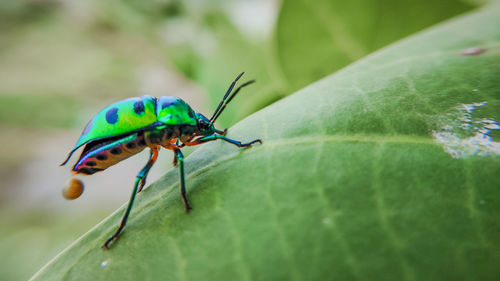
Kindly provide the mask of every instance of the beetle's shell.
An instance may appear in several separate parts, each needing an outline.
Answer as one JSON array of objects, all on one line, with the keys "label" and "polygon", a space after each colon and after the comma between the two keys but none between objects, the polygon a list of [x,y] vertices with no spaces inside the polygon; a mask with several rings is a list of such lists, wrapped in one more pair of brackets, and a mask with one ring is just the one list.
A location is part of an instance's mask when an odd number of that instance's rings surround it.
[{"label": "beetle's shell", "polygon": [[108,106],[99,112],[86,126],[81,136],[67,158],[61,165],[65,165],[74,152],[81,146],[91,142],[128,134],[139,131],[143,131],[154,130],[161,126],[175,126],[180,125],[197,126],[197,114],[187,103],[178,97],[164,96],[158,99],[152,96],[146,95],[145,96],[122,100]]},{"label": "beetle's shell", "polygon": [[168,125],[188,125],[195,126],[197,125],[196,114],[186,102],[179,98],[170,96],[163,96],[158,99],[157,104],[157,120],[162,123]]},{"label": "beetle's shell", "polygon": [[73,150],[91,141],[104,138],[112,137],[129,133],[135,131],[153,124],[157,121],[156,112],[156,98],[151,96],[142,96],[142,97],[131,98],[116,102],[108,106],[102,110],[92,119],[88,123]]}]

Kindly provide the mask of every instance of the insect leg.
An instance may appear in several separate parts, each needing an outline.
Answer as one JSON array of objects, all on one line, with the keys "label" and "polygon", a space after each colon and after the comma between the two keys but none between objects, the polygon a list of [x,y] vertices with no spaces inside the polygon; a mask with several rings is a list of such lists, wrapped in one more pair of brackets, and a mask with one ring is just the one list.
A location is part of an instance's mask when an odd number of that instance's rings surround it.
[{"label": "insect leg", "polygon": [[150,158],[148,162],[144,168],[143,168],[145,171],[144,176],[141,180],[139,186],[138,192],[141,192],[146,183],[147,176],[152,166],[153,166],[157,159],[158,155],[158,149],[151,149],[150,154]]},{"label": "insect leg", "polygon": [[174,153],[174,158],[172,164],[173,162],[173,166],[177,166],[178,162],[178,159],[177,154]]},{"label": "insect leg", "polygon": [[175,152],[175,156],[177,159],[179,168],[180,184],[180,190],[181,196],[184,202],[186,210],[186,212],[188,212],[192,209],[189,204],[188,200],[186,196],[185,184],[184,163],[184,158],[182,153],[180,149],[175,149],[174,154]]},{"label": "insect leg", "polygon": [[239,141],[228,138],[222,135],[213,134],[213,135],[208,136],[197,139],[189,143],[186,143],[187,146],[197,145],[200,144],[218,139],[220,139],[235,145],[239,147],[248,147],[257,142],[262,143],[261,139],[257,139],[247,143],[242,143]]},{"label": "insect leg", "polygon": [[151,149],[150,159],[146,165],[138,174],[135,181],[133,190],[127,208],[123,217],[117,230],[113,235],[109,237],[103,245],[102,248],[109,249],[109,243],[118,238],[120,234],[125,226],[136,196],[140,184],[143,182],[145,183],[145,178],[151,167],[155,162],[157,158],[158,154],[158,149]]},{"label": "insect leg", "polygon": [[250,142],[246,143],[242,143],[239,141],[228,138],[224,136],[218,135],[214,135],[216,139],[220,139],[233,144],[239,147],[249,147],[253,144],[258,142],[258,143],[262,144],[262,142],[260,139],[256,139]]}]

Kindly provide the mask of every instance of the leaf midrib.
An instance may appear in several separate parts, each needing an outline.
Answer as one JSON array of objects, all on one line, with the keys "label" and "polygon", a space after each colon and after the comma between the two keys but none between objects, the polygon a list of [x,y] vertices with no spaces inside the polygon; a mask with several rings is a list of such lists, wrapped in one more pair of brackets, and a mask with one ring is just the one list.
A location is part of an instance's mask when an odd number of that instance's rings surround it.
[{"label": "leaf midrib", "polygon": [[[307,144],[331,142],[375,143],[380,144],[388,143],[397,144],[422,144],[435,146],[439,146],[439,144],[435,143],[432,138],[419,136],[399,135],[316,135],[318,136],[294,137],[288,139],[270,140],[268,141],[264,140],[264,144],[262,146],[251,148],[253,150],[259,150],[271,147],[286,146],[296,144]],[[207,165],[196,168],[196,170],[190,173],[186,173],[186,182],[189,182],[189,179],[197,176],[218,165],[231,160],[241,152],[236,151],[235,152],[210,162]],[[175,181],[164,189],[164,191],[159,193],[143,204],[134,208],[134,212],[139,212],[160,200],[174,190],[174,187],[178,186],[178,181]],[[116,212],[121,212],[124,205],[123,206]]]}]

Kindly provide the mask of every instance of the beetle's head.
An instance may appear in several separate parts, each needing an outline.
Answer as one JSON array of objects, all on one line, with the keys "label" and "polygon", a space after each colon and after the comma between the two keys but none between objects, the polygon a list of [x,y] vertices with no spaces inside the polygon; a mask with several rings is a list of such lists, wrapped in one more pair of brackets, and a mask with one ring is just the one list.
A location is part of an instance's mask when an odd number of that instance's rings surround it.
[{"label": "beetle's head", "polygon": [[215,133],[222,134],[224,134],[224,131],[217,130],[207,117],[199,113],[196,113],[197,125],[198,133],[201,135],[206,136],[211,135]]}]

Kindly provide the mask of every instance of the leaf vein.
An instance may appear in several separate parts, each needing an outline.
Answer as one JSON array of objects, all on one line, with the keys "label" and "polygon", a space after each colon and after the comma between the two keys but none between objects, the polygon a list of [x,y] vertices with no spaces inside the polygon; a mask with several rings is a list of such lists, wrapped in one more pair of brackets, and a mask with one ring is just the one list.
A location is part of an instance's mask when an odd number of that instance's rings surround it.
[{"label": "leaf vein", "polygon": [[396,252],[400,257],[398,260],[401,266],[405,279],[406,280],[415,280],[415,274],[403,254],[405,250],[406,246],[401,239],[393,229],[389,221],[387,212],[387,208],[385,205],[385,201],[383,197],[381,186],[381,181],[380,176],[381,170],[382,155],[385,148],[385,144],[381,143],[378,148],[373,158],[372,164],[373,166],[373,178],[372,187],[374,191],[374,197],[376,205],[376,211],[382,228],[387,234]]}]

